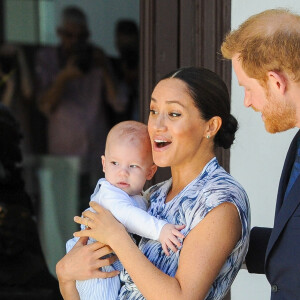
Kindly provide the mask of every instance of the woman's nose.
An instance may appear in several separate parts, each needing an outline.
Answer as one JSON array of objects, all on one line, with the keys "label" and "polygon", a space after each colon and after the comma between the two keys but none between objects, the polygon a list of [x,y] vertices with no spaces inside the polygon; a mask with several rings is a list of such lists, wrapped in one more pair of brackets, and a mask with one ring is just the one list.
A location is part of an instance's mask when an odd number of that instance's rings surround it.
[{"label": "woman's nose", "polygon": [[158,117],[153,118],[153,127],[157,130],[165,130],[166,128],[166,121],[165,116],[164,114],[160,114],[158,115],[156,116]]}]

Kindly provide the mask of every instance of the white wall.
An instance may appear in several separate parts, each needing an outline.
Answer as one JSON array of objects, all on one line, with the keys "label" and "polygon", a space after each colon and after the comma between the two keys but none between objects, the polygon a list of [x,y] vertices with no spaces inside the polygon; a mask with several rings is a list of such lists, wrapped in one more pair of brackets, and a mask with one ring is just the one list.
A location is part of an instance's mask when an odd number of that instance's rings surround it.
[{"label": "white wall", "polygon": [[[243,106],[243,100],[244,94],[243,89],[239,87],[233,71],[232,80],[232,112],[238,119],[240,127],[237,134],[235,143],[231,150],[231,165],[230,163],[231,174],[243,185],[247,192],[249,197],[251,208],[251,226],[273,227],[277,190],[281,172],[287,150],[291,141],[297,130],[295,129],[282,133],[270,134],[265,131],[263,122],[259,113],[255,113],[252,109],[248,109]],[[264,275],[250,274],[245,270],[241,270],[233,284],[232,289],[232,300],[265,300],[270,298],[270,287]],[[285,7],[289,8],[295,12],[300,14],[300,1],[296,0],[232,0],[232,29],[234,29],[251,15],[255,14],[264,10],[272,8]]]}]

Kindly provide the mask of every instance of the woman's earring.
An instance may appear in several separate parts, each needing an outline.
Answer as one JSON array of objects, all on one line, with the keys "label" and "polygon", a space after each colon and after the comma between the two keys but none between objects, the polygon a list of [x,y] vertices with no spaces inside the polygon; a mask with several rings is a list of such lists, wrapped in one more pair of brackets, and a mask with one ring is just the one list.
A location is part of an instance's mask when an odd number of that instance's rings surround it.
[{"label": "woman's earring", "polygon": [[206,138],[209,139],[210,137],[210,135],[207,135]]}]

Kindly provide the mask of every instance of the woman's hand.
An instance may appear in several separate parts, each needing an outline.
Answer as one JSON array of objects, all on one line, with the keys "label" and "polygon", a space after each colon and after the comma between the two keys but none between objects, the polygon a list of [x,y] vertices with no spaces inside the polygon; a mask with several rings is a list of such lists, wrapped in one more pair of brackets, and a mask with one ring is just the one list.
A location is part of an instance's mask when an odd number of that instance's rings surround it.
[{"label": "woman's hand", "polygon": [[99,242],[91,243],[93,244],[86,245],[88,238],[84,237],[85,238],[80,238],[73,248],[57,263],[56,267],[56,271],[58,279],[61,284],[78,280],[85,280],[93,278],[105,278],[117,276],[120,271],[104,272],[98,269],[102,268],[101,267],[110,265],[118,259],[115,255],[108,258],[100,259],[106,255],[112,253],[112,249],[110,247]]},{"label": "woman's hand", "polygon": [[109,211],[92,200],[89,205],[97,212],[95,213],[88,210],[84,211],[83,214],[84,218],[78,217],[79,216],[74,217],[74,221],[79,224],[82,224],[89,227],[88,229],[79,231],[74,233],[74,236],[78,237],[82,237],[87,236],[99,241],[104,244],[111,245],[112,241],[121,238],[122,234],[127,233],[123,225],[117,221]]}]

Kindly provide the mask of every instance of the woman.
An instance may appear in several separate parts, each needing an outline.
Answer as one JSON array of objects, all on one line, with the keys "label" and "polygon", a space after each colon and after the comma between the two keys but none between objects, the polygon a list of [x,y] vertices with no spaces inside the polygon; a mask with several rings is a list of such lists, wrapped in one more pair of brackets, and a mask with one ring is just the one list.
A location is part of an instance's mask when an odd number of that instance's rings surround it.
[{"label": "woman", "polygon": [[57,272],[62,293],[65,299],[76,299],[76,290],[74,290],[74,280],[95,277],[114,276],[116,273],[104,274],[95,269],[112,262],[96,259],[112,251],[106,246],[102,247],[102,243],[109,245],[121,261],[126,271],[121,277],[124,283],[119,295],[119,299],[221,299],[225,296],[243,261],[247,250],[250,224],[248,199],[244,190],[218,163],[215,157],[215,147],[229,148],[233,141],[237,125],[236,119],[230,115],[230,104],[228,92],[225,84],[215,73],[203,68],[183,68],[166,76],[155,86],[151,99],[148,127],[152,145],[154,162],[161,167],[171,166],[172,178],[149,189],[146,194],[150,201],[149,213],[172,223],[186,225],[182,232],[185,236],[182,248],[169,256],[165,256],[158,242],[143,238],[137,247],[126,232],[125,228],[113,218],[110,213],[92,201],[91,205],[97,213],[84,212],[84,218],[74,217],[77,223],[88,224],[91,229],[74,234],[81,237],[88,236],[102,242],[92,248],[82,244],[86,242],[82,238],[73,252],[65,257],[57,264]]}]

